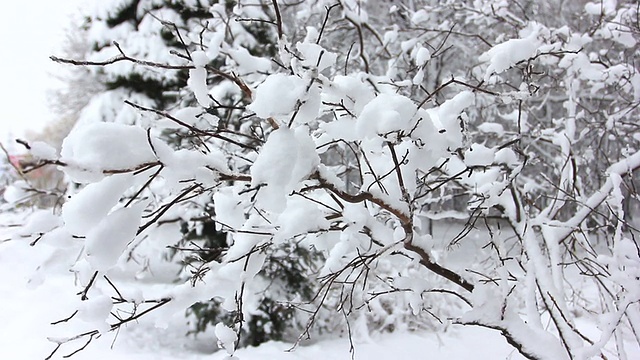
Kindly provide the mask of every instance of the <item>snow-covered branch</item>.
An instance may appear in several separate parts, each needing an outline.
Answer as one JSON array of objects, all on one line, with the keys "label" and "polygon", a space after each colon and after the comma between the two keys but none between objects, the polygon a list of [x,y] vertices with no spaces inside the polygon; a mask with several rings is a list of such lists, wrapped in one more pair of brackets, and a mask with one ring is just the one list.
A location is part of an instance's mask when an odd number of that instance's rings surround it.
[{"label": "snow-covered branch", "polygon": [[[76,256],[68,267],[76,274],[79,293],[78,310],[57,325],[87,320],[96,330],[54,341],[56,350],[84,338],[76,353],[103,334],[158,311],[164,320],[187,309],[199,332],[213,325],[218,343],[231,357],[239,346],[286,338],[292,332],[307,335],[344,326],[349,333],[428,328],[443,329],[450,323],[495,329],[526,359],[625,358],[627,342],[640,325],[637,277],[640,261],[634,221],[640,208],[635,184],[640,163],[640,129],[635,122],[640,110],[640,76],[631,60],[638,55],[638,9],[629,2],[604,1],[579,5],[554,1],[524,6],[504,1],[457,2],[401,1],[388,8],[387,3],[350,0],[295,2],[270,0],[221,3],[140,0],[113,11],[99,8],[86,26],[95,49],[83,61],[51,57],[55,62],[90,67],[107,89],[91,98],[59,150],[39,145],[32,148],[28,174],[52,165],[64,172],[67,186],[65,202],[44,213],[37,210],[16,233],[16,239],[29,239],[35,248],[58,245]],[[157,267],[174,266],[168,286],[151,294],[121,292],[118,276],[155,277]],[[15,200],[29,188],[27,176],[4,193]]]}]

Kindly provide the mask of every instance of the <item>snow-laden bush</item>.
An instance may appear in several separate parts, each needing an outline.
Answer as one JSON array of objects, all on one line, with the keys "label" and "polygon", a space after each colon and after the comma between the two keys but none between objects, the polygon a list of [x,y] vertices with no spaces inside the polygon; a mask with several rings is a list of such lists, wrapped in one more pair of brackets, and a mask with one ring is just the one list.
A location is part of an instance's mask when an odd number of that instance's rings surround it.
[{"label": "snow-laden bush", "polygon": [[[185,0],[180,9],[159,8],[156,1],[120,1],[119,14],[134,14],[133,20],[120,16],[106,25],[97,21],[90,31],[99,44],[90,59],[57,61],[95,67],[114,83],[127,79],[177,87],[170,93],[115,89],[93,98],[56,158],[41,161],[61,167],[72,182],[86,184],[58,210],[47,229],[29,224],[19,232],[80,249],[74,268],[81,286],[79,317],[96,322],[96,330],[58,341],[58,345],[117,329],[152,310],[173,314],[212,298],[235,322],[214,326],[220,345],[232,355],[246,326],[263,326],[250,321],[283,309],[303,309],[302,334],[313,333],[314,322],[327,328],[344,323],[350,334],[421,327],[429,320],[497,329],[523,356],[531,359],[624,358],[627,346],[638,346],[640,288],[636,271],[640,260],[630,209],[637,199],[633,179],[640,162],[637,120],[640,110],[640,75],[633,59],[638,57],[638,7],[632,2],[601,1],[578,6],[552,1],[544,4],[497,1],[402,1],[392,4],[351,0],[295,2],[254,0],[234,5]],[[203,250],[200,243],[184,243],[180,223],[201,226],[206,220],[227,234],[225,247],[203,249],[216,255],[202,260],[185,281],[153,299],[122,296],[109,277],[126,262],[167,244],[184,256]],[[314,289],[309,298],[288,296],[278,263],[295,264]],[[453,218],[467,220],[459,235],[444,238],[434,227]],[[583,316],[599,324],[599,332],[587,334],[576,319]],[[174,45],[154,47],[151,35],[175,39]],[[113,10],[106,6],[96,11],[97,19],[108,17]],[[485,238],[469,235],[475,227],[487,227]],[[259,308],[266,291],[274,308]],[[116,309],[129,304],[134,310],[124,317]],[[245,23],[261,27],[253,34]],[[276,44],[266,52],[251,50]],[[305,252],[318,256],[301,259]],[[203,15],[189,19],[187,12]]]}]

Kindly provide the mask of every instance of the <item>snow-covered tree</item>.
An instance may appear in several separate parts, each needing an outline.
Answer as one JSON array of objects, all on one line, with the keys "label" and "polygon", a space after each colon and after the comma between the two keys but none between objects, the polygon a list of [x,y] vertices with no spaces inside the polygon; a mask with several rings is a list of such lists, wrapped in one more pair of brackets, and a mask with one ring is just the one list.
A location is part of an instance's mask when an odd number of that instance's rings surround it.
[{"label": "snow-covered tree", "polygon": [[[640,99],[638,4],[605,0],[566,7],[563,1],[544,3],[489,0],[368,2],[355,0],[294,2],[250,0],[235,4],[200,1],[120,1],[116,12],[109,5],[99,9],[91,30],[100,45],[88,59],[55,61],[93,67],[114,84],[130,84],[99,95],[83,112],[82,122],[64,141],[59,157],[42,156],[42,164],[56,164],[74,181],[85,185],[33,236],[77,249],[80,255],[73,267],[81,284],[79,317],[96,322],[95,330],[58,341],[57,348],[119,328],[152,310],[175,314],[196,303],[215,299],[222,310],[236,315],[233,324],[218,323],[214,329],[220,346],[233,355],[242,331],[261,310],[259,301],[266,290],[280,287],[286,266],[300,270],[313,286],[309,298],[290,298],[287,291],[269,293],[278,307],[303,309],[309,320],[301,335],[312,334],[313,323],[344,324],[350,334],[423,326],[427,317],[463,326],[479,326],[496,330],[527,359],[625,358],[628,346],[640,346],[640,249],[625,211],[630,198],[637,198],[633,174],[640,165],[638,120]],[[181,243],[181,225],[203,218],[227,236],[210,240],[208,254],[191,273],[191,278],[156,297],[122,294],[109,278],[124,261],[151,253],[152,246],[167,245],[184,255],[203,248],[198,244]],[[467,224],[458,235],[446,238],[431,230],[429,223],[447,222],[463,216]],[[586,334],[578,317],[598,323],[599,332]],[[329,308],[339,315],[335,320],[323,314]]]},{"label": "snow-covered tree", "polygon": [[[64,79],[67,86],[54,94],[62,119],[43,131],[43,136],[50,137],[66,124],[74,125],[78,120],[80,125],[100,121],[114,121],[130,124],[146,121],[131,113],[131,107],[144,103],[157,110],[179,109],[175,116],[200,117],[203,121],[222,118],[227,122],[226,127],[233,129],[239,126],[238,118],[243,114],[234,105],[233,94],[221,87],[220,98],[232,105],[211,106],[205,110],[195,107],[197,101],[187,87],[188,70],[178,68],[170,74],[143,67],[77,68]],[[102,2],[95,13],[85,19],[82,32],[72,32],[64,56],[68,58],[102,57],[123,48],[133,49],[130,56],[149,58],[182,51],[185,59],[202,46],[181,35],[184,29],[197,30],[215,16],[201,5],[180,1],[166,1],[144,2]],[[267,340],[281,339],[286,331],[296,327],[297,318],[293,316],[294,309],[277,303],[271,293],[278,298],[285,296],[310,299],[311,287],[303,271],[313,252],[302,248],[288,247],[287,251],[294,251],[297,256],[287,259],[282,249],[275,251],[259,276],[278,280],[262,291],[256,311],[245,316],[248,325],[243,328],[243,343],[256,345]],[[214,221],[207,215],[212,205],[210,199],[190,206],[189,213],[174,219],[180,226],[181,238],[175,239],[167,253],[185,266],[185,274],[191,276],[204,262],[215,260],[226,247],[226,233],[215,228]],[[237,29],[248,37],[238,42],[244,50],[266,57],[273,56],[275,49],[275,36],[270,40],[264,36],[273,29],[263,24],[247,23]],[[194,316],[194,332],[199,332],[221,321],[233,324],[238,316],[221,311],[219,301],[213,299],[192,305],[188,312]],[[193,144],[193,135],[187,128],[173,127],[166,129],[160,127],[157,135],[173,147],[197,148],[199,144]],[[148,254],[144,251],[136,251],[136,260],[143,268],[148,266],[145,258],[157,257],[157,253]],[[138,103],[125,105],[123,99],[139,98]],[[187,256],[172,250],[179,249],[185,250],[185,246],[190,248]],[[260,43],[253,38],[263,38]],[[104,39],[113,39],[116,43]]]}]

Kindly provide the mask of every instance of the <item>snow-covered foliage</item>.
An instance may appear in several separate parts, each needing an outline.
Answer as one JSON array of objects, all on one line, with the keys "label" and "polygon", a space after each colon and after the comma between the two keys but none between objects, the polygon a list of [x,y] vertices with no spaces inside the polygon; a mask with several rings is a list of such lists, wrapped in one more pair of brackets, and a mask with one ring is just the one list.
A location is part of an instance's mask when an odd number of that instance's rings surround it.
[{"label": "snow-covered foliage", "polygon": [[[277,302],[270,312],[300,309],[301,336],[343,324],[351,337],[377,331],[470,324],[495,329],[527,359],[625,358],[629,347],[640,347],[639,247],[633,226],[636,171],[640,165],[638,120],[640,95],[638,8],[634,2],[604,0],[580,6],[559,1],[524,5],[506,1],[354,1],[240,1],[236,5],[184,0],[166,8],[151,0],[100,2],[89,30],[97,50],[85,61],[74,61],[103,73],[108,83],[155,84],[173,90],[159,93],[152,87],[107,90],[89,103],[56,159],[38,150],[42,164],[58,165],[74,182],[85,184],[39,228],[26,225],[17,235],[42,243],[50,240],[78,251],[77,261],[69,266],[77,275],[82,301],[77,314],[96,328],[57,345],[115,330],[152,310],[166,312],[167,319],[195,303],[215,299],[235,322],[214,326],[219,345],[233,357],[244,327],[265,310],[259,305],[266,293]],[[111,279],[128,261],[161,255],[149,243],[168,245],[181,256],[204,250],[218,252],[181,276],[182,282],[158,295],[123,296]],[[202,226],[205,219],[226,235],[223,246],[211,250],[185,240],[175,222]],[[304,261],[298,268],[314,287],[310,297],[287,291],[277,270],[290,262]],[[450,238],[431,231],[432,223],[465,218],[465,229]],[[583,316],[599,323],[599,333],[585,333],[576,319]],[[103,21],[113,12],[135,14],[134,21]],[[472,227],[487,227],[488,238],[468,237]],[[153,277],[153,267],[140,267],[139,277]],[[153,39],[160,36],[175,39],[173,46]],[[302,260],[298,248],[315,255]],[[134,306],[126,316],[119,307]]]}]

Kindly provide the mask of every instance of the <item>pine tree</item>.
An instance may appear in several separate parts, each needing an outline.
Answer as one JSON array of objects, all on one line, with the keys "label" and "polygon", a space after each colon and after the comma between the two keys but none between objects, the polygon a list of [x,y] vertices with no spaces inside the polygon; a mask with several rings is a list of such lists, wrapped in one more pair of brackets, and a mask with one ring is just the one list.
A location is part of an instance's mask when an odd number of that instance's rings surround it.
[{"label": "pine tree", "polygon": [[[211,42],[216,41],[240,61],[247,56],[274,56],[277,36],[273,28],[259,21],[250,21],[228,25],[218,22],[216,26],[222,29],[223,37],[210,40],[199,38],[206,28],[211,28],[216,19],[209,6],[197,1],[179,0],[152,1],[131,0],[102,5],[103,9],[87,19],[87,30],[93,43],[93,52],[89,54],[88,60],[99,61],[119,55],[165,64],[182,64],[191,59],[194,52],[212,48]],[[81,117],[80,122],[107,121],[143,124],[157,120],[153,117],[137,117],[139,108],[170,112],[174,109],[183,109],[173,114],[178,118],[188,117],[196,128],[215,126],[220,134],[233,133],[249,122],[241,118],[246,100],[244,95],[228,89],[236,80],[232,78],[214,77],[206,80],[220,97],[208,99],[212,101],[204,113],[194,107],[204,100],[195,98],[189,88],[187,69],[159,69],[127,63],[120,66],[99,67],[94,69],[94,76],[102,81],[105,91],[94,96]],[[193,332],[198,333],[222,321],[230,325],[243,320],[248,324],[243,328],[242,344],[257,345],[268,340],[281,339],[299,326],[294,308],[281,305],[278,300],[282,298],[310,301],[312,294],[312,285],[305,275],[314,265],[315,253],[307,248],[289,246],[269,250],[266,266],[261,273],[265,280],[265,288],[257,295],[259,304],[246,320],[241,313],[224,311],[216,299],[194,304],[186,314],[194,320]],[[205,203],[193,208],[189,215],[180,218],[182,238],[173,248],[191,247],[190,256],[183,257],[184,275],[198,277],[198,269],[213,261],[219,261],[221,255],[228,247],[228,238],[222,226],[211,220],[213,203]],[[161,136],[177,148],[185,146],[208,151],[206,144],[194,142],[193,132],[184,127],[163,130]],[[225,64],[224,57],[211,56],[211,67],[222,68],[231,64]],[[233,13],[233,1],[220,3],[216,11]],[[261,138],[256,138],[240,144],[248,149],[260,144]],[[174,260],[179,260],[179,252],[168,253]],[[124,104],[129,100],[138,110]],[[247,49],[250,54],[242,54],[243,49]],[[262,68],[271,67],[263,62]]]}]

